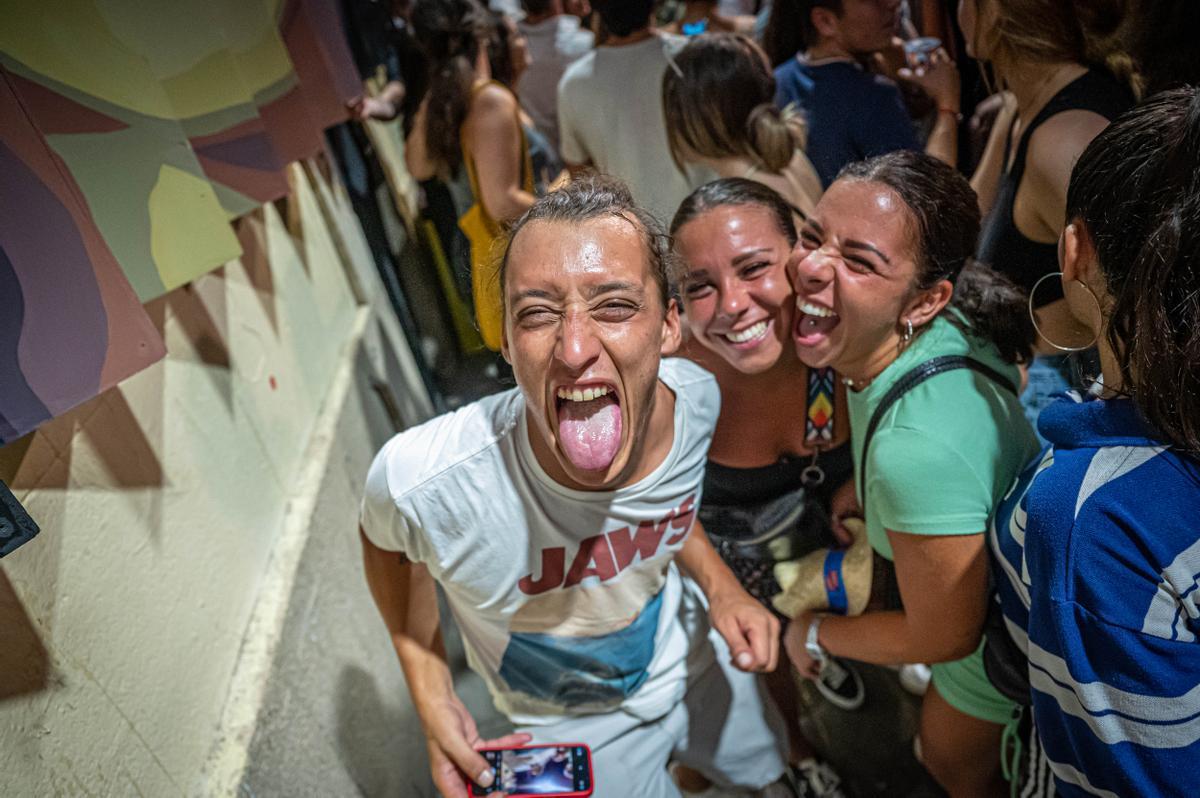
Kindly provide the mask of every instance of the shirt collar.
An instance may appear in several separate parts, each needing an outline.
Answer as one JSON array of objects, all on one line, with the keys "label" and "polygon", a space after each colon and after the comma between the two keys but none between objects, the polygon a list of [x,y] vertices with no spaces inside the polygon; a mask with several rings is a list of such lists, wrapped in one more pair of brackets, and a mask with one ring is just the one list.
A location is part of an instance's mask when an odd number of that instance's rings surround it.
[{"label": "shirt collar", "polygon": [[1164,446],[1164,441],[1156,433],[1131,399],[1082,399],[1078,393],[1071,391],[1043,409],[1038,420],[1038,429],[1045,438],[1059,448],[1096,448],[1108,446]]}]

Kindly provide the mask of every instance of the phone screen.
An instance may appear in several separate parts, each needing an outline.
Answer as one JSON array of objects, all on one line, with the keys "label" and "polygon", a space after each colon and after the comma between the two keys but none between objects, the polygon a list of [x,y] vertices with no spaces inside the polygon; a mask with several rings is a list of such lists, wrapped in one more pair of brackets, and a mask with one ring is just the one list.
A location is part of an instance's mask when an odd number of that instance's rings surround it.
[{"label": "phone screen", "polygon": [[496,779],[492,788],[484,790],[476,785],[472,791],[478,796],[501,790],[514,795],[553,795],[567,793],[584,792],[590,789],[591,776],[588,770],[588,756],[585,748],[568,746],[541,746],[480,752],[496,767]]}]

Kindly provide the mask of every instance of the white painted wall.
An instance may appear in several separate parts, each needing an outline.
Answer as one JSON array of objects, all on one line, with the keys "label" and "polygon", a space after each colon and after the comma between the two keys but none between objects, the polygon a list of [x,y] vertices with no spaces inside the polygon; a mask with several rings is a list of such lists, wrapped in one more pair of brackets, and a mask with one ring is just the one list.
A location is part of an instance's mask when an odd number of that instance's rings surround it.
[{"label": "white painted wall", "polygon": [[[219,735],[229,727],[227,701],[247,630],[278,543],[285,535],[288,514],[321,480],[312,462],[328,456],[333,441],[312,435],[342,409],[349,385],[375,362],[398,363],[400,372],[411,371],[411,359],[397,342],[395,324],[381,308],[368,254],[346,205],[314,169],[293,165],[286,221],[272,205],[236,224],[247,255],[147,306],[164,333],[169,356],[162,362],[0,451],[0,475],[43,528],[40,536],[0,562],[0,793],[7,795],[211,795],[210,756],[229,747]],[[418,413],[428,401],[397,386],[403,408]],[[328,534],[352,534],[356,506],[345,506],[346,526]],[[368,449],[379,442],[363,438],[354,445]]]}]

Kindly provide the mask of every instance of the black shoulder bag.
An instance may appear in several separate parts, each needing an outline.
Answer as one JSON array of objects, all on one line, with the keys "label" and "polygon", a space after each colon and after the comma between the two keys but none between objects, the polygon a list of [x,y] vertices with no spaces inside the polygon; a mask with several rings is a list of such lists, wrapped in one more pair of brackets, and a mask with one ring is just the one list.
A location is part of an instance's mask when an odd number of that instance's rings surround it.
[{"label": "black shoulder bag", "polygon": [[[995,588],[997,565],[988,545],[989,568],[988,607],[983,629],[984,643],[983,657],[986,675],[995,688],[1008,698],[1024,705],[1030,704],[1026,656],[1012,639],[1006,628]],[[960,355],[946,355],[925,361],[902,376],[886,393],[871,416],[864,438],[858,484],[859,494],[865,512],[866,495],[865,490],[869,448],[875,431],[886,413],[903,394],[938,374],[957,369],[968,368],[986,377],[1015,395],[1019,393],[1016,386],[1006,377],[994,369],[976,360]],[[900,607],[898,586],[895,586],[895,596],[886,604]]]}]

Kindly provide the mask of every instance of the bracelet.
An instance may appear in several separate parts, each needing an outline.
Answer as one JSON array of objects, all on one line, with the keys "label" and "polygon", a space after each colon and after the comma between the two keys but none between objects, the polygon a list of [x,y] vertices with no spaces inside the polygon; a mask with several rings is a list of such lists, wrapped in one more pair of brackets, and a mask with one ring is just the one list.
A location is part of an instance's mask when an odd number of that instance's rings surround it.
[{"label": "bracelet", "polygon": [[960,123],[963,119],[962,112],[948,108],[940,107],[936,110],[940,114],[947,114],[952,115]]},{"label": "bracelet", "polygon": [[828,653],[820,643],[818,638],[820,625],[823,618],[822,616],[815,616],[810,623],[806,634],[805,645],[806,653],[814,660],[819,663],[823,664],[828,657]]}]

